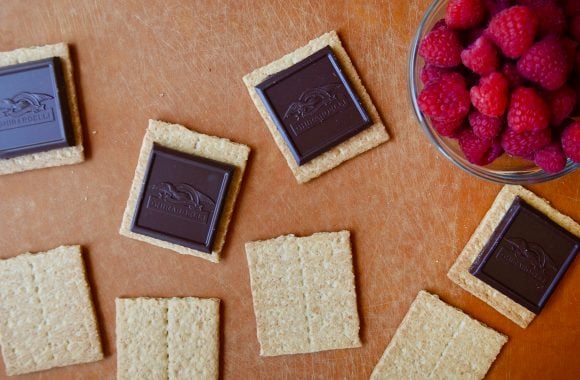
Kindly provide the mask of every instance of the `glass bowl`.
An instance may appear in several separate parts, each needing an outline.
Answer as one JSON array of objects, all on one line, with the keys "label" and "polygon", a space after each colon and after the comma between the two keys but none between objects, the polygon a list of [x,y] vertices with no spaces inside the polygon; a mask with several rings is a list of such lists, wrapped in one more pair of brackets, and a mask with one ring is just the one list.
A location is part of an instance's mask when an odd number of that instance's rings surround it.
[{"label": "glass bowl", "polygon": [[461,151],[456,140],[440,136],[433,127],[430,122],[421,112],[418,105],[418,95],[423,87],[420,78],[420,73],[425,61],[418,54],[418,45],[423,36],[431,30],[435,23],[444,17],[448,0],[435,0],[427,10],[419,26],[411,45],[408,62],[408,89],[414,112],[425,133],[429,139],[443,155],[461,169],[479,178],[503,184],[528,184],[544,182],[558,178],[575,171],[580,165],[568,160],[565,170],[554,174],[544,172],[531,161],[510,157],[506,153],[489,165],[483,167],[468,162]]}]

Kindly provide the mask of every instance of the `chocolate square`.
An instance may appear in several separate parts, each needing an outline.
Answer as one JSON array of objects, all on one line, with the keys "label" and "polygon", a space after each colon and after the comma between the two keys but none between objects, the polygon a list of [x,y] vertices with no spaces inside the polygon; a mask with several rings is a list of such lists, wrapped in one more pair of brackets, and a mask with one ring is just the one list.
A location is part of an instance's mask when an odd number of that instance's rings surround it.
[{"label": "chocolate square", "polygon": [[298,164],[302,165],[351,137],[372,124],[371,120],[343,72],[331,48],[327,46],[293,66],[271,76],[255,87],[273,121],[284,138]]},{"label": "chocolate square", "polygon": [[132,222],[131,231],[207,253],[212,252],[213,243],[219,224],[224,203],[235,168],[227,164],[177,151],[154,144],[149,161],[136,211]]},{"label": "chocolate square", "polygon": [[75,144],[70,115],[65,83],[61,61],[57,56],[52,58],[0,68],[0,159],[4,159],[44,151],[71,146]]},{"label": "chocolate square", "polygon": [[576,256],[580,242],[578,238],[554,222],[545,215],[526,203],[521,198],[517,197],[480,254],[470,268],[470,273],[518,303],[536,314],[540,312],[548,300],[560,280]]}]

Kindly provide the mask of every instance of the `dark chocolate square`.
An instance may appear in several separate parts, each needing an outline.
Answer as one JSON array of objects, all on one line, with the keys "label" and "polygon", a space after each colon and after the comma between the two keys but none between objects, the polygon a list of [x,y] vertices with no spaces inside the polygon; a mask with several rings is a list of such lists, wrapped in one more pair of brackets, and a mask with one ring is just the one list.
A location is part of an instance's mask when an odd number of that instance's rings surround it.
[{"label": "dark chocolate square", "polygon": [[517,197],[478,257],[470,268],[470,273],[518,303],[537,314],[542,310],[560,280],[576,256],[580,242],[578,238],[554,222],[545,215],[526,203],[521,198]]},{"label": "dark chocolate square", "polygon": [[75,144],[70,115],[65,83],[61,61],[57,56],[52,58],[0,68],[0,159],[4,159],[59,148],[71,146]]},{"label": "dark chocolate square", "polygon": [[297,163],[302,165],[344,141],[371,125],[371,120],[364,107],[342,71],[340,65],[330,47],[326,47],[287,69],[273,75],[258,85],[256,89],[271,117],[291,151]]},{"label": "dark chocolate square", "polygon": [[133,219],[131,231],[207,253],[212,252],[213,243],[219,224],[224,203],[235,168],[227,164],[177,151],[154,144],[149,161],[136,211]]}]

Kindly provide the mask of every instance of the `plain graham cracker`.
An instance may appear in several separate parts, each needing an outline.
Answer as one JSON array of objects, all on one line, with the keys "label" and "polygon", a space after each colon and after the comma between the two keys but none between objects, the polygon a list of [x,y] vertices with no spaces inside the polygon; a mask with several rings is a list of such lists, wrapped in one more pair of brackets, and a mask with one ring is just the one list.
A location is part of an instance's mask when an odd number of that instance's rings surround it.
[{"label": "plain graham cracker", "polygon": [[486,244],[512,204],[515,198],[519,197],[531,206],[544,214],[557,224],[576,236],[580,236],[580,225],[568,216],[562,214],[551,206],[547,201],[537,196],[530,191],[520,186],[505,185],[502,189],[461,253],[447,274],[452,281],[464,289],[487,303],[522,328],[526,328],[536,315],[531,311],[469,273],[469,269]]},{"label": "plain graham cracker", "polygon": [[376,366],[371,376],[371,380],[397,379],[483,379],[503,346],[507,341],[507,337],[485,326],[454,307],[448,305],[436,296],[424,291],[420,291]]},{"label": "plain graham cracker", "polygon": [[36,169],[76,164],[84,161],[84,149],[82,143],[82,130],[77,101],[73,72],[73,67],[68,45],[64,43],[20,49],[6,52],[0,52],[0,67],[8,66],[55,57],[60,57],[62,65],[70,113],[71,122],[73,129],[75,141],[75,146],[55,149],[15,157],[7,159],[0,159],[0,175],[11,174]]},{"label": "plain graham cracker", "polygon": [[116,298],[117,379],[127,379],[218,379],[219,373],[219,311],[220,299],[184,298]]},{"label": "plain graham cracker", "polygon": [[[214,262],[219,262],[220,254],[224,244],[228,227],[233,211],[235,202],[240,188],[250,151],[248,146],[233,142],[228,139],[206,135],[192,131],[178,124],[171,124],[154,120],[150,120],[142,145],[132,185],[120,229],[120,234],[130,238],[142,241],[164,248],[169,249],[181,254],[196,256]],[[207,253],[134,232],[131,231],[132,220],[137,209],[137,205],[147,168],[150,154],[154,143],[185,153],[210,159],[232,165],[236,168],[234,172],[224,204],[221,217],[211,253]]]},{"label": "plain graham cracker", "polygon": [[8,375],[22,374],[75,364],[101,360],[103,356],[93,305],[82,259],[80,246],[62,246],[49,251],[35,254],[27,253],[5,260],[0,260],[0,343],[6,369]]},{"label": "plain graham cracker", "polygon": [[[244,76],[243,80],[248,90],[252,100],[262,117],[275,142],[285,158],[292,172],[299,183],[304,183],[316,178],[344,162],[369,150],[389,140],[389,136],[372,101],[339,38],[335,31],[331,31],[311,41],[306,45],[279,59]],[[371,126],[319,156],[302,165],[297,164],[283,137],[272,120],[255,87],[269,77],[294,65],[327,46],[330,46],[347,78],[367,111],[373,123]]]},{"label": "plain graham cracker", "polygon": [[246,243],[245,247],[249,268],[258,339],[261,347],[260,352],[261,356],[269,356],[316,352],[326,350],[360,347],[359,326],[350,240],[350,233],[346,231],[319,233],[306,237],[284,236],[269,240]]}]

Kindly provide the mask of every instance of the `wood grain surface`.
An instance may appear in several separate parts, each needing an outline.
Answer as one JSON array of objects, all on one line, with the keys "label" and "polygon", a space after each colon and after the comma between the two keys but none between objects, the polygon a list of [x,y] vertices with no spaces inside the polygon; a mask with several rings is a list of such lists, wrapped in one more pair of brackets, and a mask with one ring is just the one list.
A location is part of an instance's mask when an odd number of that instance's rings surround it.
[{"label": "wood grain surface", "polygon": [[[525,331],[449,281],[445,274],[491,204],[501,186],[481,181],[457,169],[432,147],[413,118],[406,90],[406,58],[410,41],[429,0],[309,1],[275,0],[268,1],[6,0],[0,1],[0,51],[64,41],[72,45],[88,158],[84,164],[0,177],[0,258],[9,258],[27,250],[42,251],[63,244],[82,244],[99,318],[106,360],[21,377],[32,379],[115,379],[115,296],[193,296],[222,298],[221,369],[222,379],[367,379],[420,288],[428,290],[511,338],[487,376],[491,379],[580,379],[580,299],[580,268],[576,260],[541,315]],[[337,30],[392,135],[392,140],[305,185],[298,185],[253,105],[241,80],[243,75],[305,44],[308,40],[332,29]],[[201,132],[225,137],[247,144],[253,148],[220,265],[179,254],[119,236],[118,230],[148,118],[180,123]],[[301,234],[344,229],[352,230],[362,348],[292,356],[260,357],[243,242],[291,233]],[[580,221],[580,172],[559,180],[529,187],[563,212]],[[0,378],[6,375],[0,363]]]}]

